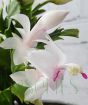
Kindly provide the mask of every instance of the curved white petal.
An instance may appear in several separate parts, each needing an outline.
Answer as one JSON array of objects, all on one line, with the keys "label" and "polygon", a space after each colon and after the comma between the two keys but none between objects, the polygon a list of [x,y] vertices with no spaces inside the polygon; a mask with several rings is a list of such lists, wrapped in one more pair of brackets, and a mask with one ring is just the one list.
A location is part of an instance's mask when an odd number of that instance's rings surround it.
[{"label": "curved white petal", "polygon": [[4,48],[5,49],[15,49],[16,47],[16,40],[17,42],[16,38],[12,37],[8,38],[6,38],[1,44],[0,42],[0,47]]},{"label": "curved white petal", "polygon": [[17,15],[10,17],[13,19],[17,20],[23,27],[26,33],[30,32],[30,21],[28,17],[26,15],[22,14],[17,14]]},{"label": "curved white petal", "polygon": [[[26,53],[27,52],[23,50],[19,48],[20,49],[16,49],[13,54],[13,61],[15,65],[17,65],[21,64],[25,62]],[[25,53],[25,54],[24,55],[24,53]]]},{"label": "curved white petal", "polygon": [[16,39],[16,43],[14,44],[16,44],[16,48],[13,54],[13,60],[15,65],[18,65],[25,62],[26,60],[26,56],[28,55],[26,55],[28,50],[27,45],[26,47],[24,43],[23,45],[23,42],[21,38],[14,34],[13,33],[13,37],[17,38]]},{"label": "curved white petal", "polygon": [[13,54],[13,61],[15,65],[18,65],[23,63],[24,62],[23,57],[24,56],[21,56],[19,51],[15,50]]},{"label": "curved white petal", "polygon": [[30,33],[29,37],[27,37],[25,41],[30,45],[32,45],[34,40],[38,39],[42,36],[45,36],[46,32],[47,31],[52,28],[53,28],[58,25],[58,24],[62,22],[62,21],[68,13],[67,11],[63,11],[53,10],[55,11],[50,11],[45,13],[39,20],[35,26],[33,28]]},{"label": "curved white petal", "polygon": [[28,101],[33,101],[40,98],[42,95],[47,89],[47,78],[44,77],[42,78],[34,85],[26,90],[25,95],[25,99],[23,100]]},{"label": "curved white petal", "polygon": [[59,75],[58,79],[55,81],[54,81],[51,79],[50,78],[48,83],[51,89],[54,90],[58,89],[63,81],[64,76],[64,72],[66,71],[62,70]]},{"label": "curved white petal", "polygon": [[44,29],[48,30],[55,27],[63,21],[63,20],[69,12],[65,10],[51,10],[53,11],[46,12],[40,19],[37,24],[40,25],[37,27],[40,27]]},{"label": "curved white petal", "polygon": [[66,56],[60,48],[56,46],[56,45],[52,39],[51,39],[49,35],[48,35],[45,37],[49,40],[47,45],[45,45],[45,49],[50,52],[54,55],[54,57],[58,59],[58,63],[57,61],[59,67],[59,65],[64,65],[66,62]]},{"label": "curved white petal", "polygon": [[58,63],[57,64],[58,60],[58,59],[53,56],[55,55],[53,55],[49,52],[45,50],[33,50],[35,51],[31,51],[28,56],[28,59],[34,67],[41,71],[43,71],[47,76],[51,77],[51,75],[52,75],[54,70],[56,67]]},{"label": "curved white petal", "polygon": [[43,71],[44,73],[50,77],[51,77],[51,76],[53,73],[56,67],[59,66],[57,67],[63,66],[66,61],[66,56],[65,55],[61,50],[61,49],[56,46],[53,41],[49,38],[49,41],[47,43],[49,44],[46,45],[44,50],[34,50],[30,52],[28,56],[28,60],[30,61],[32,65],[38,69]]},{"label": "curved white petal", "polygon": [[38,80],[38,78],[39,80],[42,74],[37,70],[31,69],[30,70],[22,71],[17,72],[10,75],[11,78],[18,84],[24,86],[29,87],[35,84],[36,84],[36,83]]}]

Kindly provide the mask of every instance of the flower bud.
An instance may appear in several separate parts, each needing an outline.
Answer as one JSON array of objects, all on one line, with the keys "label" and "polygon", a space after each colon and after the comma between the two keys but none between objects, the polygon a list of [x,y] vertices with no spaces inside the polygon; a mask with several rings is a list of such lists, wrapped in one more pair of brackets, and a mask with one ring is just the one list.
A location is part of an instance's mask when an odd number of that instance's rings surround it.
[{"label": "flower bud", "polygon": [[25,4],[23,5],[28,5],[34,2],[34,0],[18,0],[19,2]]},{"label": "flower bud", "polygon": [[47,0],[55,4],[60,5],[68,3],[69,2],[73,0]]}]

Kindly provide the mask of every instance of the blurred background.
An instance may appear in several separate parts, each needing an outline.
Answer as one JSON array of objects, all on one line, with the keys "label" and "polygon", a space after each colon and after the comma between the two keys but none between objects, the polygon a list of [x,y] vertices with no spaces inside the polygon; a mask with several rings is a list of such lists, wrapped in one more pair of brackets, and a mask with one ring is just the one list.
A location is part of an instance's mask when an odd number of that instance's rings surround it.
[{"label": "blurred background", "polygon": [[[62,24],[58,25],[61,27],[70,28],[78,28],[80,31],[80,37],[78,39],[69,37],[64,38],[64,39],[65,40],[56,42],[59,47],[66,53],[68,62],[73,62],[81,65],[82,66],[84,71],[88,74],[88,0],[72,0],[72,2],[70,2],[64,5],[58,6],[54,4],[51,3],[44,7],[47,10],[57,9],[58,10],[62,9],[69,10],[70,13],[69,14]],[[69,76],[67,73],[65,76],[65,79],[63,83],[63,89],[62,91],[60,87],[57,91],[53,92],[50,89],[44,94],[42,99],[45,101],[49,102],[63,102],[69,105],[68,103],[72,104],[73,105],[88,105],[88,80],[84,80],[80,75],[76,77],[69,77]],[[35,5],[39,2],[45,1],[43,0],[37,0],[35,4]],[[72,80],[72,85],[71,83]]]}]

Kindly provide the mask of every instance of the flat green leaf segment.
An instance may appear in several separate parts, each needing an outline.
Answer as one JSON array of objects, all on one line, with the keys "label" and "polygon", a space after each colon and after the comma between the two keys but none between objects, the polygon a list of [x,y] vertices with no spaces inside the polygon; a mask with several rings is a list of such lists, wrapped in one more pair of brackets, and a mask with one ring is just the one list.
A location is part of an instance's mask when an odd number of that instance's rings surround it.
[{"label": "flat green leaf segment", "polygon": [[7,8],[7,13],[9,18],[10,17],[18,13],[20,13],[20,6],[18,1],[16,0],[12,0]]},{"label": "flat green leaf segment", "polygon": [[11,92],[19,98],[22,103],[24,100],[24,94],[27,88],[16,84],[14,84],[11,88]]},{"label": "flat green leaf segment", "polygon": [[1,92],[0,93],[0,105],[12,105],[12,95],[10,90],[8,89],[6,90],[5,90]]},{"label": "flat green leaf segment", "polygon": [[77,29],[66,29],[62,28],[60,29],[56,29],[52,34],[51,32],[50,37],[54,40],[63,39],[64,37],[63,36],[75,37],[78,38],[79,36],[79,30]]}]

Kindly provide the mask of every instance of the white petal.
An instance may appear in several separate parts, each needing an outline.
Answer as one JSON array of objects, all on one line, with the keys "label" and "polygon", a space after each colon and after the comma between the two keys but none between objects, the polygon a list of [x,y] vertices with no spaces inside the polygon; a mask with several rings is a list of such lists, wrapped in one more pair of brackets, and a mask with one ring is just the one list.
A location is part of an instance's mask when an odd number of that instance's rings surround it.
[{"label": "white petal", "polygon": [[28,101],[33,101],[40,98],[42,95],[47,89],[47,78],[43,78],[45,77],[42,78],[34,85],[26,90],[25,95],[25,99],[23,100]]},{"label": "white petal", "polygon": [[35,50],[30,52],[28,58],[28,59],[31,63],[32,65],[38,69],[43,71],[44,73],[50,77],[51,77],[51,76],[53,73],[56,67],[59,66],[59,67],[64,65],[65,61],[66,63],[66,58],[65,54],[61,51],[61,49],[57,47],[51,39],[50,38],[47,45],[46,45],[44,50]]},{"label": "white petal", "polygon": [[37,24],[39,24],[40,27],[44,29],[48,30],[55,27],[59,24],[61,23],[68,13],[68,11],[64,10],[55,10],[47,12],[40,18],[40,19]]},{"label": "white petal", "polygon": [[52,74],[58,63],[58,59],[54,57],[54,55],[49,52],[45,50],[33,50],[35,51],[30,51],[29,56],[28,54],[28,59],[31,64],[36,68],[41,71],[43,71],[46,75],[51,77]]},{"label": "white petal", "polygon": [[30,32],[30,21],[28,17],[26,15],[22,14],[17,14],[17,15],[10,17],[18,21],[23,27],[26,33],[29,32]]},{"label": "white petal", "polygon": [[50,52],[54,55],[54,57],[58,59],[57,64],[58,62],[58,67],[60,65],[64,65],[66,62],[66,56],[60,48],[56,46],[56,45],[52,39],[51,39],[49,35],[48,35],[45,37],[49,40],[47,45],[45,45],[45,49]]},{"label": "white petal", "polygon": [[17,40],[16,44],[17,44],[16,48],[13,55],[13,60],[15,65],[18,65],[25,62],[26,61],[27,51],[28,53],[28,48],[23,42],[21,38],[15,35],[14,36]]},{"label": "white petal", "polygon": [[17,48],[14,52],[13,57],[13,61],[15,65],[17,65],[21,64],[25,62],[25,57],[26,53],[25,56],[22,51],[21,53],[20,47],[18,50]]},{"label": "white petal", "polygon": [[15,49],[16,47],[16,40],[17,42],[16,38],[12,37],[8,38],[6,38],[1,44],[0,42],[0,47],[4,48],[5,49]]},{"label": "white petal", "polygon": [[55,80],[57,81],[53,81],[52,79],[49,79],[49,82],[48,82],[51,89],[54,90],[58,89],[63,81],[64,73],[65,71],[64,70],[62,71],[61,72],[59,76],[59,79]]},{"label": "white petal", "polygon": [[53,10],[55,11],[51,11],[47,12],[41,17],[37,23],[33,28],[30,33],[29,37],[26,37],[25,42],[26,40],[26,44],[27,42],[31,47],[32,45],[34,40],[38,39],[42,36],[45,36],[46,32],[47,31],[52,28],[53,28],[58,25],[58,24],[62,22],[62,21],[68,13],[67,11],[63,11]]},{"label": "white petal", "polygon": [[21,71],[17,72],[10,75],[10,76],[17,84],[22,85],[27,87],[31,87],[30,86],[35,84],[38,80],[40,78],[41,74],[41,73],[37,71],[39,70],[30,69],[31,70]]}]

